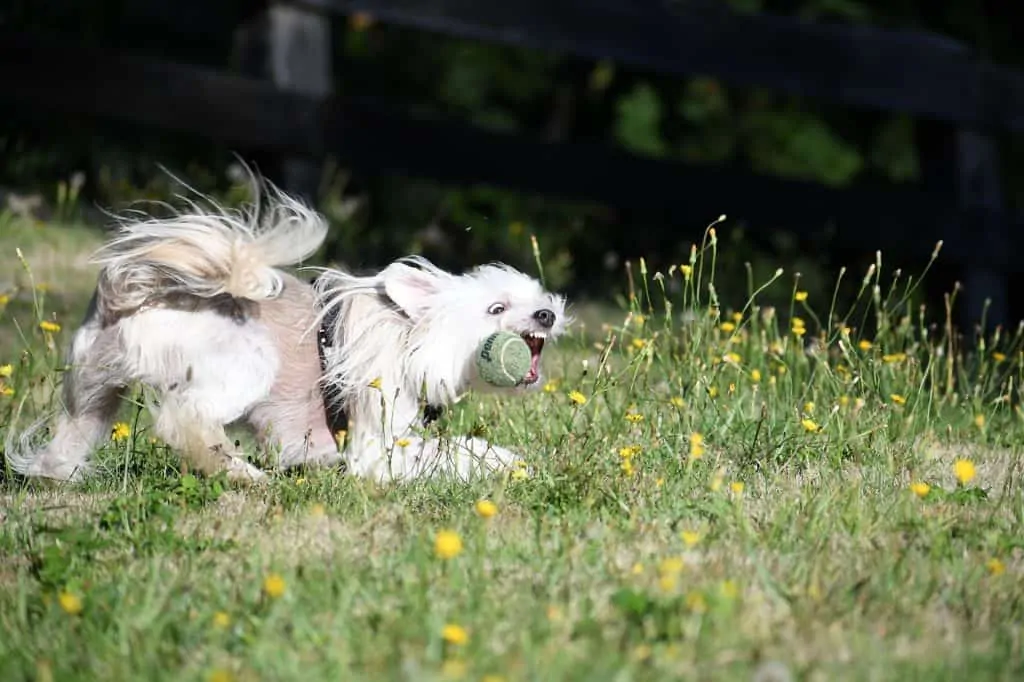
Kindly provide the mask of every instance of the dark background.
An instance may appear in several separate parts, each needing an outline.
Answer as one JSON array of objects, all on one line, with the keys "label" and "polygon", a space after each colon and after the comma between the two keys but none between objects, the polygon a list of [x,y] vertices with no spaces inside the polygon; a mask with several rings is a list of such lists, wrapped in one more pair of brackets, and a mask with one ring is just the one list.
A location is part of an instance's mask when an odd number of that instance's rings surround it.
[{"label": "dark background", "polygon": [[[465,121],[489,130],[524,133],[552,141],[600,141],[648,157],[684,160],[711,169],[734,168],[841,188],[864,186],[916,186],[947,191],[954,179],[945,126],[905,116],[858,110],[756,88],[728,87],[714,78],[666,76],[568,56],[472,42],[350,17],[333,16],[334,90],[344,95],[371,95],[413,114]],[[421,252],[448,268],[501,259],[534,273],[530,234],[539,239],[550,284],[577,297],[611,298],[625,289],[624,262],[644,255],[653,269],[685,261],[691,245],[717,215],[695,214],[669,224],[655,211],[613,209],[594,203],[569,202],[484,186],[440,184],[429,179],[363,172],[327,163],[316,203],[335,223],[326,257],[354,267],[371,267],[408,252]],[[195,137],[51,112],[23,111],[6,105],[0,119],[0,187],[22,194],[36,192],[52,203],[58,182],[83,172],[82,215],[91,220],[90,206],[117,208],[136,198],[165,198],[174,188],[158,166],[165,166],[205,192],[227,192],[237,155],[274,179],[281,174],[278,159],[258,151],[233,148]],[[29,2],[17,0],[0,9],[0,28],[6,31],[32,30],[71,41],[222,69],[245,69],[234,31],[242,19],[255,16],[264,5],[246,0],[155,2],[112,0]],[[927,30],[965,43],[975,54],[1002,65],[1024,68],[1021,13],[1017,3],[918,0],[734,0],[729,7],[737,12],[765,12],[829,22]],[[758,282],[781,266],[802,273],[802,287],[828,299],[838,267],[848,265],[853,289],[874,257],[874,247],[839,248],[825,224],[819,234],[795,234],[784,221],[727,221],[721,227],[719,293],[736,307],[742,304],[747,287],[743,264],[751,261]],[[998,134],[1001,168],[1007,207],[1018,212],[1024,195],[1024,156],[1019,135]],[[962,272],[941,262],[929,275],[926,292],[934,308]],[[886,265],[919,272],[930,253],[884,255]],[[720,2],[677,0],[679,11],[704,11]],[[741,213],[746,198],[740,194],[719,213]],[[1024,318],[1024,308],[1011,296],[1012,319]],[[678,202],[686,206],[687,186],[678,187]],[[789,282],[775,294],[783,301],[790,290]],[[884,215],[885,204],[870,207]]]}]

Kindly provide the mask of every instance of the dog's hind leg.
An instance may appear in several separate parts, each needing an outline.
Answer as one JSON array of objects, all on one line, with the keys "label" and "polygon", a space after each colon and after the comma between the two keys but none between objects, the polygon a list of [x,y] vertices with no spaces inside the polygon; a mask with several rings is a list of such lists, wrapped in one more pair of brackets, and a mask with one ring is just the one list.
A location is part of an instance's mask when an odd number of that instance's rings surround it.
[{"label": "dog's hind leg", "polygon": [[206,475],[225,469],[231,479],[253,482],[264,477],[264,473],[246,461],[225,432],[225,427],[241,419],[256,405],[268,398],[278,370],[279,358],[265,329],[257,323],[236,321],[215,311],[184,312],[170,309],[152,309],[136,316],[122,331],[127,346],[133,353],[139,378],[161,392],[159,403],[151,406],[155,416],[155,432],[193,467]]},{"label": "dog's hind leg", "polygon": [[14,470],[24,475],[68,481],[78,481],[89,471],[89,458],[94,448],[108,436],[119,407],[121,394],[126,384],[119,360],[117,334],[111,329],[101,329],[96,309],[95,294],[83,324],[74,334],[67,355],[68,371],[64,374],[62,390],[62,409],[58,412],[52,438],[45,446],[33,451],[30,444],[33,434],[45,426],[47,419],[40,420],[22,436],[20,445],[6,444],[6,457]]},{"label": "dog's hind leg", "polygon": [[244,482],[254,482],[264,478],[265,474],[256,467],[248,463],[227,436],[223,426],[210,419],[194,402],[194,396],[183,396],[179,395],[169,396],[155,411],[157,416],[154,427],[157,434],[169,445],[179,453],[183,461],[200,473],[208,476],[226,470],[229,479]]}]

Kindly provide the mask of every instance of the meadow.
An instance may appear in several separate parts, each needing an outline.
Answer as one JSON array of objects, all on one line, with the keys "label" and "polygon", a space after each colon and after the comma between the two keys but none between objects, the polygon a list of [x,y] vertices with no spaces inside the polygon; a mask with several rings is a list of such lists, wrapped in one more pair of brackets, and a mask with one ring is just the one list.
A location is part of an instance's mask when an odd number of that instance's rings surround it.
[{"label": "meadow", "polygon": [[[332,472],[277,472],[266,487],[247,489],[181,472],[175,456],[151,436],[141,394],[135,393],[97,456],[97,475],[75,486],[28,482],[6,473],[0,481],[0,680],[191,680],[209,682],[272,680],[760,680],[1011,680],[1023,674],[1024,564],[1020,329],[982,337],[956,337],[946,311],[922,311],[914,279],[877,264],[861,272],[834,273],[857,294],[849,309],[827,293],[803,291],[794,272],[750,282],[747,300],[718,301],[714,285],[719,246],[712,228],[686,262],[658,274],[634,263],[620,309],[580,309],[570,336],[545,351],[545,385],[525,396],[469,396],[434,427],[442,433],[476,432],[521,452],[527,467],[469,485],[439,480],[380,486]],[[94,275],[86,260],[99,232],[5,215],[0,230],[0,439],[56,406],[65,344],[84,310]]]}]

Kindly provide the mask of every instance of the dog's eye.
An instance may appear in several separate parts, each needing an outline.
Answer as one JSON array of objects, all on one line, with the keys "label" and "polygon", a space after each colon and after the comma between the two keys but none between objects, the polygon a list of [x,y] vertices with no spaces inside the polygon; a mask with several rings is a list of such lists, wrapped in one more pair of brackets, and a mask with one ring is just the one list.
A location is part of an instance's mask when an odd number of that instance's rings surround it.
[{"label": "dog's eye", "polygon": [[499,303],[495,303],[488,307],[487,312],[491,315],[497,315],[505,312],[506,308],[505,304]]}]

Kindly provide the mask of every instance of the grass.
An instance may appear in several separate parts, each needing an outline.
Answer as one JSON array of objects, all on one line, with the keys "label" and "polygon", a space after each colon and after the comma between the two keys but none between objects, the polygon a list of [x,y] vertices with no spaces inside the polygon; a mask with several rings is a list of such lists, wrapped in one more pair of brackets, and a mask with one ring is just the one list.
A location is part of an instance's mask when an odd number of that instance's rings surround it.
[{"label": "grass", "polygon": [[[783,273],[751,288],[751,300],[730,304],[713,298],[717,242],[712,230],[684,266],[667,273],[633,272],[626,308],[606,325],[591,323],[547,353],[548,385],[525,399],[474,398],[459,405],[437,428],[454,432],[479,431],[520,450],[533,469],[465,486],[441,480],[383,487],[332,473],[277,474],[265,489],[234,489],[219,480],[182,475],[172,454],[149,436],[147,414],[127,402],[121,427],[97,455],[99,474],[76,486],[50,486],[9,478],[0,484],[0,680],[589,680],[688,679],[740,680],[1019,679],[1022,672],[1022,414],[1016,404],[1021,377],[1020,334],[957,341],[942,320],[933,327],[918,307],[911,283],[875,267],[853,279],[850,313]],[[2,423],[20,425],[53,404],[62,349],[88,295],[89,278],[69,277],[66,292],[33,289],[21,262],[4,262],[21,273],[22,296],[10,294],[0,323],[21,346],[3,345]],[[29,270],[38,266],[40,245],[56,227],[18,233]],[[58,333],[39,328],[57,310]],[[47,281],[65,282],[57,269]]]}]

